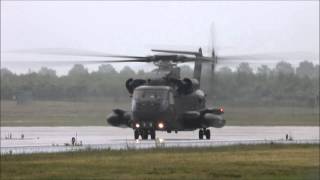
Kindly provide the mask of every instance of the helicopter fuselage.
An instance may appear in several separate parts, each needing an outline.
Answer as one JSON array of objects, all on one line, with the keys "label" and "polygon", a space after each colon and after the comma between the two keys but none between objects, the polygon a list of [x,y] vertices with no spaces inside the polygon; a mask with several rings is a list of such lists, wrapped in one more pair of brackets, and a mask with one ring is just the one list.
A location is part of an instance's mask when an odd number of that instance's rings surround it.
[{"label": "helicopter fuselage", "polygon": [[177,90],[170,86],[156,85],[142,85],[134,89],[132,96],[131,111],[127,112],[121,110],[115,111],[107,119],[108,123],[114,126],[130,127],[134,129],[135,133],[135,137],[141,135],[144,140],[149,133],[153,138],[153,133],[155,136],[155,131],[165,131],[169,132],[174,131],[176,132],[181,131],[190,131],[201,128],[204,129],[210,127],[223,127],[226,121],[220,116],[224,113],[219,110],[221,109],[206,108],[205,98],[205,94],[201,89],[196,89],[193,91],[186,94],[177,93]]}]

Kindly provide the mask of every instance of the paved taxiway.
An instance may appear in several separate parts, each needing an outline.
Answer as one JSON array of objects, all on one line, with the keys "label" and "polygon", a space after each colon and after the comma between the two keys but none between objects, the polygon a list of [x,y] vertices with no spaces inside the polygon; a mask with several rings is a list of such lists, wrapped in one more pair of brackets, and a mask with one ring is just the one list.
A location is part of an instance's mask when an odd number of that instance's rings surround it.
[{"label": "paved taxiway", "polygon": [[[128,128],[122,129],[124,128],[88,126],[90,127],[1,127],[1,154],[12,149],[15,151],[22,151],[28,147],[30,152],[34,151],[38,152],[35,146],[39,148],[46,147],[41,151],[52,151],[53,148],[47,148],[50,147],[55,146],[56,151],[65,151],[64,144],[67,143],[71,144],[71,138],[76,137],[78,143],[82,142],[83,145],[99,146],[114,149],[119,149],[129,144],[134,144],[137,142],[133,140],[133,130]],[[183,146],[191,145],[192,146],[198,145],[201,143],[205,145],[234,144],[246,142],[257,142],[280,141],[285,139],[287,134],[294,140],[301,142],[306,141],[319,142],[319,127],[275,126],[227,126],[220,129],[211,128],[212,138],[211,140],[198,140],[198,131],[172,133],[170,134],[163,132],[157,132],[157,137],[163,139],[166,143],[172,146],[176,145]],[[147,141],[140,141],[141,146],[145,148],[154,147],[154,141],[149,140]],[[23,134],[24,138],[20,138]]]}]

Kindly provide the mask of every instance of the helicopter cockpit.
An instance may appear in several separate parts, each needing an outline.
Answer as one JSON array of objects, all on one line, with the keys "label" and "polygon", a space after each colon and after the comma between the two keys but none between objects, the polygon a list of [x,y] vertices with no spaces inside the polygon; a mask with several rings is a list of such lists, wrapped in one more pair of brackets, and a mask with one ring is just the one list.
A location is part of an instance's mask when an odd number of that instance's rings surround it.
[{"label": "helicopter cockpit", "polygon": [[133,93],[132,106],[132,111],[148,111],[152,110],[157,111],[162,111],[166,110],[169,106],[169,105],[174,103],[173,94],[171,88],[168,86],[141,86],[137,88],[136,88]]},{"label": "helicopter cockpit", "polygon": [[145,90],[138,90],[134,92],[133,97],[135,99],[151,99],[149,100],[154,99],[166,99],[167,93],[166,91],[160,90],[153,90],[147,89]]}]

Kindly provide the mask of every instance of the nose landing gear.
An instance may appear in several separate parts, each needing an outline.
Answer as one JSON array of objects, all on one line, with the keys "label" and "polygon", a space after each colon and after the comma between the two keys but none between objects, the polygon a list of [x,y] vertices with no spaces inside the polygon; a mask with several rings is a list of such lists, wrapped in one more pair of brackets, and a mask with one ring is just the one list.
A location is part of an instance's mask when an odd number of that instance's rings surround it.
[{"label": "nose landing gear", "polygon": [[147,140],[148,138],[149,133],[150,135],[152,140],[154,140],[156,136],[156,133],[154,129],[135,129],[134,132],[134,138],[135,140],[139,139],[139,137],[140,135],[143,140]]},{"label": "nose landing gear", "polygon": [[151,130],[150,135],[152,140],[154,140],[156,136],[155,130]]},{"label": "nose landing gear", "polygon": [[205,135],[206,139],[210,139],[211,138],[211,134],[210,129],[202,128],[204,129],[200,129],[199,132],[199,139],[202,140]]},{"label": "nose landing gear", "polygon": [[136,130],[135,128],[134,133],[134,139],[137,140],[138,139],[140,134],[137,128]]}]

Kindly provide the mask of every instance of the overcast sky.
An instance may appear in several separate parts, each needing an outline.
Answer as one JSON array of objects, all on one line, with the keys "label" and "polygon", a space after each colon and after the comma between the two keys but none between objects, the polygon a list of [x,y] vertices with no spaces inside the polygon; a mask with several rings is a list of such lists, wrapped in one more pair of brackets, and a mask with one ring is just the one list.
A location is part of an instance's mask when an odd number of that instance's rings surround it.
[{"label": "overcast sky", "polygon": [[[229,1],[213,2],[204,1],[200,2],[146,2],[110,2],[96,1],[92,2],[80,1],[75,2],[69,1],[47,1],[43,2],[33,1],[28,2],[18,1],[14,2],[6,1],[1,1],[1,56],[2,66],[6,65],[2,61],[18,60],[52,60],[52,56],[16,55],[2,53],[8,50],[42,48],[66,48],[91,50],[117,54],[142,55],[151,55],[149,49],[153,47],[176,47],[180,49],[195,49],[201,46],[208,46],[210,38],[210,28],[213,23],[215,44],[219,54],[237,53],[272,52],[304,51],[319,54],[319,1],[301,1],[261,2],[247,1],[233,2]],[[26,71],[29,67],[27,63],[20,67],[14,67],[16,72]],[[62,59],[83,60],[83,58],[73,57],[53,57]],[[59,66],[61,72],[66,71],[70,66]],[[134,68],[142,68],[144,64],[134,64]],[[99,58],[85,58],[95,60]],[[90,67],[91,71],[97,67]]]}]

